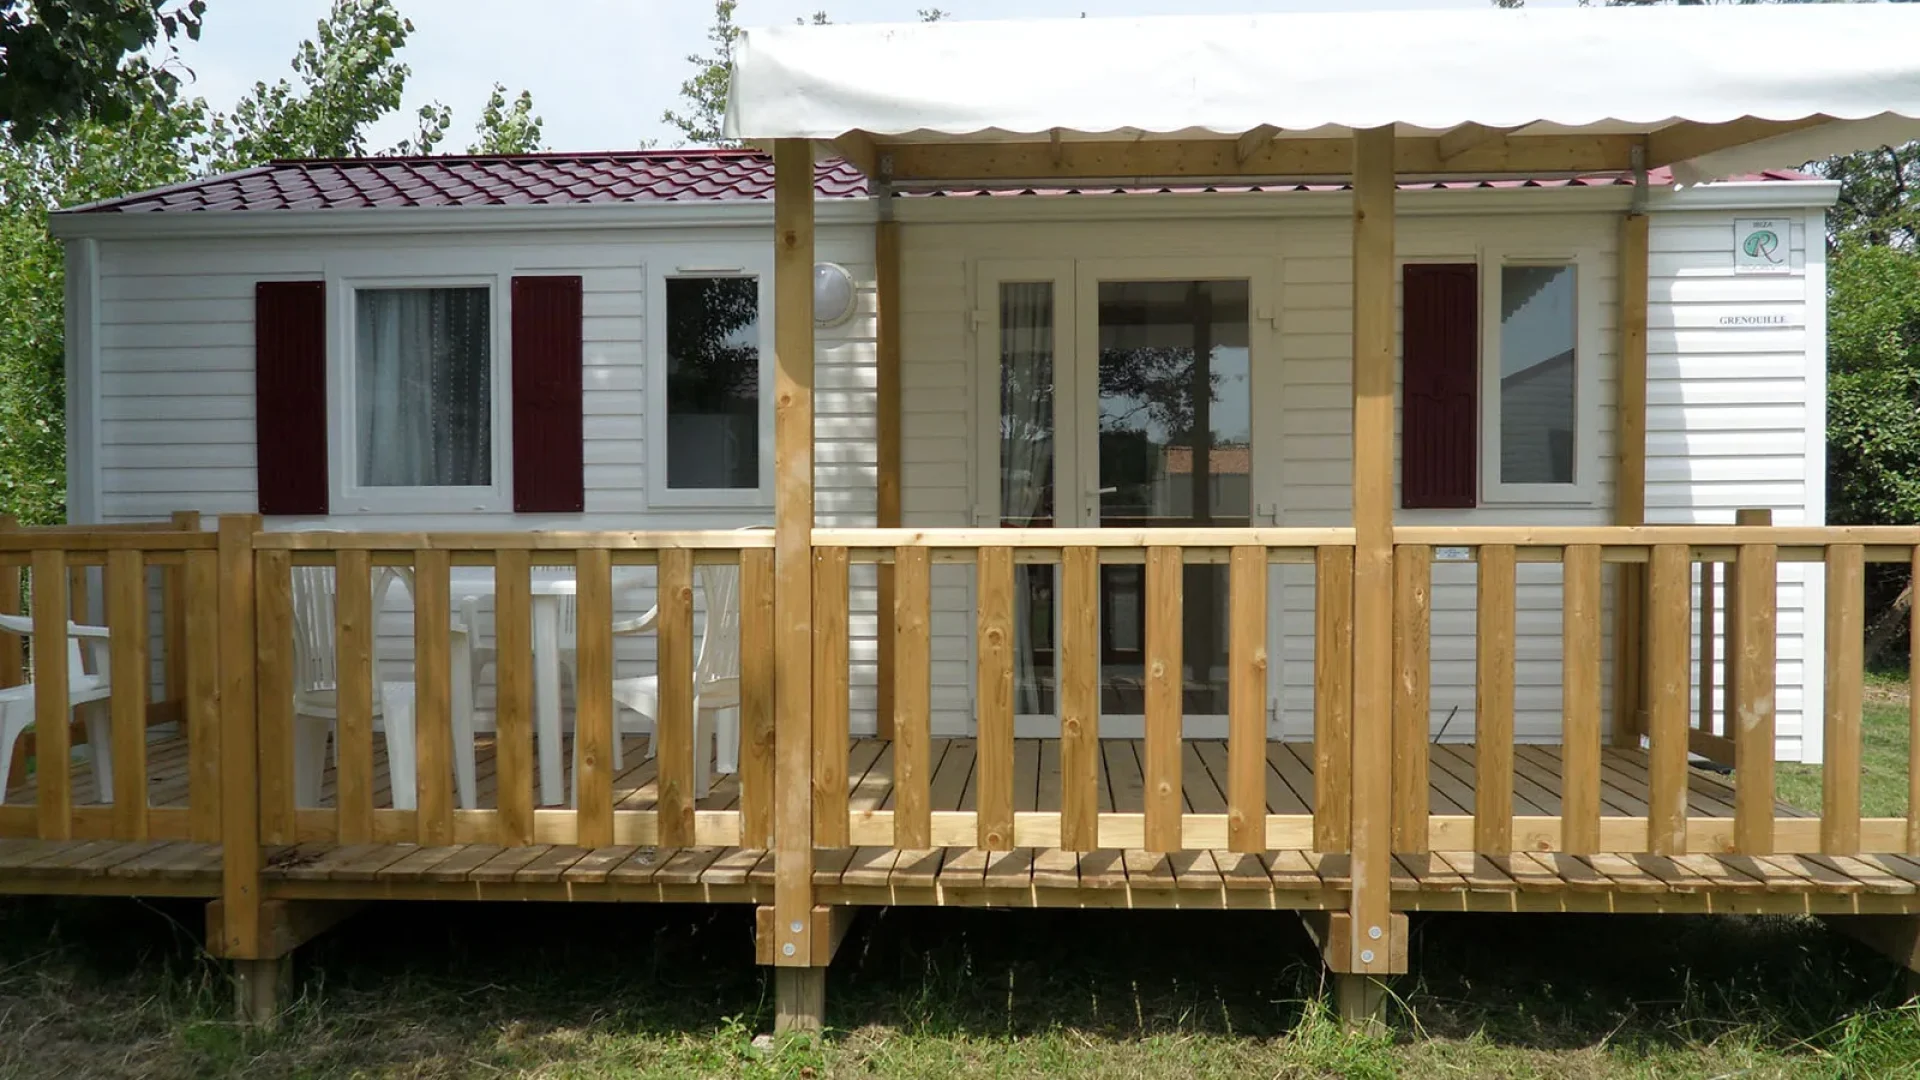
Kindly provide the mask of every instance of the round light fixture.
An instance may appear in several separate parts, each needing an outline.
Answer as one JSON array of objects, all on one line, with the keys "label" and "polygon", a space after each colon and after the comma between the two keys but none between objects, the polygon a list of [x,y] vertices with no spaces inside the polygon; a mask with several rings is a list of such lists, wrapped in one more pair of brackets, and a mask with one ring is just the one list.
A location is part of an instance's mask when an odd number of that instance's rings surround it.
[{"label": "round light fixture", "polygon": [[854,315],[857,299],[857,291],[852,275],[844,266],[830,262],[821,262],[814,265],[813,296],[814,321],[817,328],[834,327],[846,322]]}]

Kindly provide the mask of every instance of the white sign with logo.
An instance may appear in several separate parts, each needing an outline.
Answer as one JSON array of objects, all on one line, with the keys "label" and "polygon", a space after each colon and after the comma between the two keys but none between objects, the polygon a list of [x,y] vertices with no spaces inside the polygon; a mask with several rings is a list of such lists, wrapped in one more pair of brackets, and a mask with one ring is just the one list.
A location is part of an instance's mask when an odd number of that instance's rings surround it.
[{"label": "white sign with logo", "polygon": [[1735,272],[1742,274],[1791,273],[1790,242],[1791,230],[1790,219],[1735,219]]}]

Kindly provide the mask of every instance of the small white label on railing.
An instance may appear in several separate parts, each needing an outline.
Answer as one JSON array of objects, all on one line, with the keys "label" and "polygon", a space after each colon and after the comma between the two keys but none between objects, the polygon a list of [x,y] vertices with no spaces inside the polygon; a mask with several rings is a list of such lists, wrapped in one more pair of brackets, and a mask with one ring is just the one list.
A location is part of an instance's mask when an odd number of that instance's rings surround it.
[{"label": "small white label on railing", "polygon": [[1472,561],[1473,557],[1472,549],[1468,547],[1455,547],[1443,546],[1434,548],[1434,557],[1437,561],[1450,562],[1465,562]]}]

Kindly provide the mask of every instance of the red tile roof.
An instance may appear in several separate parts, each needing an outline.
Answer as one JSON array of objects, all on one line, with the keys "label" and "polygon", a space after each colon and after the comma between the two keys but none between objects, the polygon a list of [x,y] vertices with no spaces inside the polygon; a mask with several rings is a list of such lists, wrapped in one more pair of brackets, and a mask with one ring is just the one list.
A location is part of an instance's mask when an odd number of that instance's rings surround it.
[{"label": "red tile roof", "polygon": [[[772,159],[756,151],[740,149],[692,149],[614,153],[415,157],[283,161],[77,207],[66,213],[301,210],[458,206],[462,207],[772,200]],[[912,193],[920,197],[1342,190],[1343,184],[1278,183],[1263,185],[1020,187],[966,187]],[[1404,183],[1402,190],[1539,187],[1611,186],[1631,183],[1628,174],[1575,178]],[[846,161],[830,160],[816,166],[816,189],[821,199],[863,198],[871,193],[864,177]],[[1815,178],[1785,169],[1740,179],[1803,180]],[[1671,184],[1671,173],[1659,169],[1649,176],[1652,183]]]}]

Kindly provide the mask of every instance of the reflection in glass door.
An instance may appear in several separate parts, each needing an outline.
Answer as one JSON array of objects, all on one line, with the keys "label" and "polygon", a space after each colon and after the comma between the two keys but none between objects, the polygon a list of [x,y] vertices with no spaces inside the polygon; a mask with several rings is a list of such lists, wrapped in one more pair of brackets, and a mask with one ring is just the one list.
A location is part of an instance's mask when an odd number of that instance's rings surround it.
[{"label": "reflection in glass door", "polygon": [[[1097,291],[1097,517],[1103,528],[1246,527],[1251,521],[1251,399],[1248,282],[1247,281],[1102,281]],[[1227,574],[1224,565],[1188,565],[1184,570],[1183,711],[1189,716],[1227,713]],[[1137,715],[1144,712],[1144,567],[1106,565],[1101,573],[1102,715]]]},{"label": "reflection in glass door", "polygon": [[[1002,527],[1050,527],[1056,524],[1055,491],[1055,329],[1053,281],[1001,283],[999,290],[1000,415],[999,434],[1000,490],[999,520]],[[1019,715],[1055,714],[1055,567],[1023,564],[1015,567],[1015,711]]]}]

